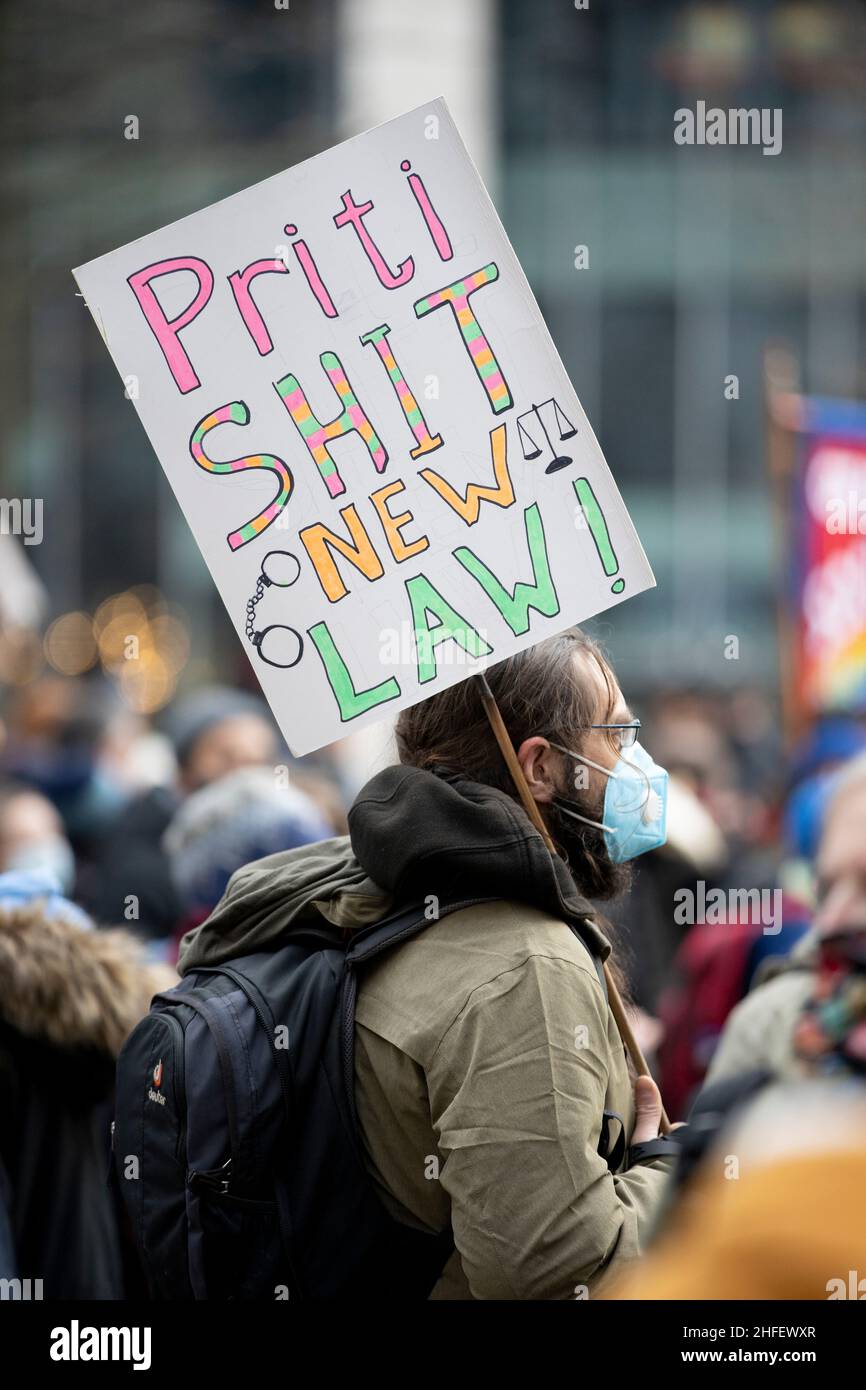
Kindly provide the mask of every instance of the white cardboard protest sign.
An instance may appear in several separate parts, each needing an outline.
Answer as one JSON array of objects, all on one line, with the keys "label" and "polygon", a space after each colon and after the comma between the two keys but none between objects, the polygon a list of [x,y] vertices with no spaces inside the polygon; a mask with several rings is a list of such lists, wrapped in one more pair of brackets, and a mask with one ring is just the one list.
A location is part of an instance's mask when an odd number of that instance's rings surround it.
[{"label": "white cardboard protest sign", "polygon": [[655,582],[633,526],[501,224],[441,98],[73,271],[294,753],[310,752],[650,587]]}]

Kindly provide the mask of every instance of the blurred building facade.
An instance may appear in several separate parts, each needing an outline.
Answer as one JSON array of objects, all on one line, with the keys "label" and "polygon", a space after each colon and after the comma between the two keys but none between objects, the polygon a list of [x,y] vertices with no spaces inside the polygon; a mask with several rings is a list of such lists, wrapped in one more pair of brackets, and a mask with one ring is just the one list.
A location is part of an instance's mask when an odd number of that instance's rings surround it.
[{"label": "blurred building facade", "polygon": [[[3,440],[0,493],[45,498],[45,540],[28,553],[56,613],[95,609],[106,595],[136,584],[153,584],[185,610],[192,633],[189,678],[237,675],[246,661],[174,498],[69,274],[69,268],[198,209],[433,95],[445,94],[493,196],[650,556],[660,586],[596,623],[631,687],[676,680],[773,685],[775,680],[774,597],[777,585],[765,464],[761,355],[767,341],[788,341],[800,360],[806,389],[823,395],[863,396],[866,109],[863,8],[853,0],[609,1],[583,9],[560,0],[439,0],[435,7],[406,0],[291,0],[287,9],[259,0],[193,0],[118,8],[96,0],[59,10],[9,0],[2,12],[5,309],[0,345]],[[674,112],[702,100],[709,106],[782,108],[783,148],[775,157],[753,147],[686,148],[673,143]],[[740,638],[739,661],[723,658],[728,634]],[[127,116],[138,117],[139,139],[124,138]],[[738,397],[725,397],[729,377],[738,380]]]}]

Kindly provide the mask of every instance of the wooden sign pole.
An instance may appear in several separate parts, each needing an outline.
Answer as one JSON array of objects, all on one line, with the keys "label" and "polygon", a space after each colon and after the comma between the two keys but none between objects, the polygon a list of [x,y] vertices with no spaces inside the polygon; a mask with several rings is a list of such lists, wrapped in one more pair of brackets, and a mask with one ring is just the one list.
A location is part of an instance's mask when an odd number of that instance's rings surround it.
[{"label": "wooden sign pole", "polygon": [[[556,851],[538,806],[530,792],[497,704],[484,674],[479,672],[474,678],[487,716],[526,813],[543,838],[548,849],[553,855]],[[604,967],[610,1006],[622,1040],[632,1060],[638,1075],[651,1076],[650,1069],[634,1034],[620,995],[606,961]],[[667,1134],[672,1129],[663,1105],[660,1123],[660,1133]]]}]

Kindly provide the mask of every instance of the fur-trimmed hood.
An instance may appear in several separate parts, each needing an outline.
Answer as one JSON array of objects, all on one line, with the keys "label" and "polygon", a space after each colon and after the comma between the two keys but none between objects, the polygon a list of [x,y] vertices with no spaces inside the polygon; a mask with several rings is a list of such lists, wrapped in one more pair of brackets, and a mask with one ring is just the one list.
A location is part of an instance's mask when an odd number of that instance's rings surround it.
[{"label": "fur-trimmed hood", "polygon": [[84,930],[58,917],[47,917],[36,903],[0,912],[0,1020],[20,1035],[68,1050],[93,1049],[114,1058],[131,1030],[148,1009],[153,994],[177,982],[172,969],[147,963],[138,942],[124,930]]}]

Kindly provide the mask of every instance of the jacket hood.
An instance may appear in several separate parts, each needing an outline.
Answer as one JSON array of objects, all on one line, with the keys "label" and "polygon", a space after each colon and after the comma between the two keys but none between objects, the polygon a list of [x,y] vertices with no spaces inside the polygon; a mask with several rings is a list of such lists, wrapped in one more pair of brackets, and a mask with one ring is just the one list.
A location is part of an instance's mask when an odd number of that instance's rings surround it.
[{"label": "jacket hood", "polygon": [[378,922],[396,906],[435,895],[443,900],[486,897],[530,903],[576,926],[592,952],[604,960],[611,946],[594,921],[594,910],[577,889],[563,859],[550,854],[542,838],[520,807],[505,793],[443,769],[434,772],[400,765],[386,768],[363,787],[349,813],[349,835],[267,857],[238,871],[209,919],[182,939],[178,968],[180,973],[274,946],[289,928],[301,922],[326,921],[341,928],[356,929]]},{"label": "jacket hood", "polygon": [[69,1050],[92,1049],[114,1058],[137,1021],[147,1013],[152,995],[176,982],[171,968],[148,965],[136,940],[123,930],[86,930],[58,916],[46,916],[37,900],[30,905],[0,911],[0,1020],[20,1036]]},{"label": "jacket hood", "polygon": [[235,871],[223,897],[205,923],[186,933],[181,942],[178,961],[179,973],[275,946],[286,931],[302,922],[322,924],[323,920],[339,927],[353,929],[377,922],[390,911],[392,896],[369,878],[354,856],[349,837],[343,836],[271,855]]}]

